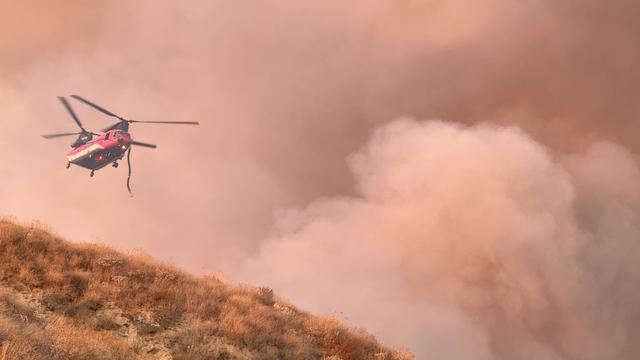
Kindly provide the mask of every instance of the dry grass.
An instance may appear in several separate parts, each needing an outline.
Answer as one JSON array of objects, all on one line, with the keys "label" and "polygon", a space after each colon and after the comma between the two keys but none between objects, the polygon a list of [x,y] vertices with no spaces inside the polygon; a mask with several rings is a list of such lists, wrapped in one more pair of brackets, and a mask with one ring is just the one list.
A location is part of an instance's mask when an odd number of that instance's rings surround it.
[{"label": "dry grass", "polygon": [[[411,356],[384,348],[370,335],[346,327],[335,320],[312,316],[278,299],[270,289],[233,286],[212,277],[198,278],[140,255],[125,256],[103,246],[70,244],[35,226],[25,227],[0,219],[0,286],[9,289],[0,294],[0,359],[127,359],[151,357],[183,359],[325,359],[405,359]],[[20,296],[30,298],[31,304],[21,300]]]}]

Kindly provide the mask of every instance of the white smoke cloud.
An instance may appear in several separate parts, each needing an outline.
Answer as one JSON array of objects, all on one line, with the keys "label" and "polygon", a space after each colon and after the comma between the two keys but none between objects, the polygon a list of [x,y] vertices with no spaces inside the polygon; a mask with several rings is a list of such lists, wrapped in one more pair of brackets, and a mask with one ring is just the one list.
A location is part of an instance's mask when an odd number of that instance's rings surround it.
[{"label": "white smoke cloud", "polygon": [[247,263],[247,278],[273,285],[278,292],[313,310],[338,313],[380,335],[383,341],[409,346],[419,358],[484,359],[631,359],[635,345],[631,342],[637,322],[634,305],[640,298],[629,279],[640,274],[640,266],[636,265],[640,173],[632,153],[609,142],[596,143],[583,153],[561,159],[517,128],[482,125],[470,127],[439,121],[419,122],[401,118],[378,130],[364,149],[348,158],[359,189],[359,196],[321,199],[301,210],[292,210],[281,215],[277,231],[262,248],[260,255]]}]

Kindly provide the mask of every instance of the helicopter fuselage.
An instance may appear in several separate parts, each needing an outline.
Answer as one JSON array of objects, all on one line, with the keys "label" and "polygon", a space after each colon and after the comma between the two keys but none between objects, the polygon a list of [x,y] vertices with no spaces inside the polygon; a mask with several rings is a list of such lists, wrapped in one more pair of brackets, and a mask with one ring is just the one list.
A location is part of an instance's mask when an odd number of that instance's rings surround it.
[{"label": "helicopter fuselage", "polygon": [[67,154],[67,159],[70,164],[74,164],[92,170],[98,170],[123,158],[132,141],[130,134],[119,129],[114,129],[108,131],[85,143],[75,148]]}]

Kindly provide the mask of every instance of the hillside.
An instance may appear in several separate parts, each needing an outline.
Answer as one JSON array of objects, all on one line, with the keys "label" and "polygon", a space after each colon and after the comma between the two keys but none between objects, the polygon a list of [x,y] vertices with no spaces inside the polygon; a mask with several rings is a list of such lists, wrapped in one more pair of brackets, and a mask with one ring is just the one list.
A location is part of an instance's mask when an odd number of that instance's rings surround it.
[{"label": "hillside", "polygon": [[103,246],[84,244],[71,244],[36,226],[22,226],[0,219],[0,360],[21,359],[318,359],[344,360],[359,359],[393,360],[410,359],[411,354],[387,349],[365,332],[348,328],[336,320],[311,315],[276,297],[270,289],[232,285],[210,276],[197,277],[139,255],[124,255]]}]

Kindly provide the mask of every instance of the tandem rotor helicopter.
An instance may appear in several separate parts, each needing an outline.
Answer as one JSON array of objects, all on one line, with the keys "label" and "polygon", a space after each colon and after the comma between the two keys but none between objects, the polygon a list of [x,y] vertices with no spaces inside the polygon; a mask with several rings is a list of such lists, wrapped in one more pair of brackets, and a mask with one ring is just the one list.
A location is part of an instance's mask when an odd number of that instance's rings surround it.
[{"label": "tandem rotor helicopter", "polygon": [[130,194],[131,162],[130,158],[131,146],[140,146],[155,149],[156,145],[133,140],[129,132],[129,124],[134,123],[173,124],[192,125],[199,125],[199,122],[166,121],[142,121],[125,119],[88,100],[76,95],[71,95],[71,97],[82,102],[107,115],[119,119],[117,123],[105,128],[99,134],[85,129],[66,98],[62,97],[58,98],[81,130],[80,132],[41,135],[46,139],[79,135],[75,142],[71,144],[72,149],[67,155],[67,169],[73,164],[91,170],[90,177],[94,177],[94,172],[110,164],[115,168],[119,167],[117,162],[122,159],[126,152],[128,169],[127,188]]}]

